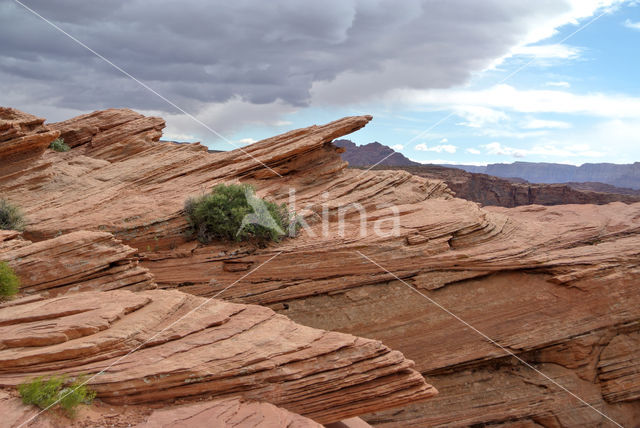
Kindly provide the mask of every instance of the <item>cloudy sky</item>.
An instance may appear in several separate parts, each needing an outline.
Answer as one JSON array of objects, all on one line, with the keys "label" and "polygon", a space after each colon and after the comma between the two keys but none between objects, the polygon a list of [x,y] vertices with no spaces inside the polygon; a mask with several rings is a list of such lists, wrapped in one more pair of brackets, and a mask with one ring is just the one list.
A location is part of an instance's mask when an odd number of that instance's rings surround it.
[{"label": "cloudy sky", "polygon": [[[32,0],[0,1],[0,105],[15,107],[57,121],[100,108],[125,107],[167,118],[166,138],[201,141],[211,147],[226,150],[241,145],[291,129],[355,114],[372,114],[375,121],[351,137],[360,144],[376,141],[392,146],[412,159],[424,162],[480,164],[489,162],[544,161],[578,164],[603,161],[621,163],[640,161],[640,2],[608,0],[409,0],[405,1],[349,0],[302,2],[298,0],[248,1],[184,0],[180,1],[114,0],[106,2]],[[90,51],[87,47],[110,61],[113,66]],[[134,81],[113,65],[139,80]]]}]

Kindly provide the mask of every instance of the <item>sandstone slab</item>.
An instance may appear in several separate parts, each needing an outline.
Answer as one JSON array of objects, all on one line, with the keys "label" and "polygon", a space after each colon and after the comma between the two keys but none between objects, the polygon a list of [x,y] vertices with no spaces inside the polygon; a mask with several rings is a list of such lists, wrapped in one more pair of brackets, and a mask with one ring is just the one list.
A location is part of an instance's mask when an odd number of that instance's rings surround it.
[{"label": "sandstone slab", "polygon": [[437,393],[399,352],[391,350],[378,341],[301,326],[267,308],[206,299],[175,291],[148,291],[134,292],[116,290],[103,292],[85,292],[0,308],[0,325],[3,341],[0,347],[0,386],[12,387],[32,377],[51,374],[84,375],[89,377],[88,385],[97,391],[99,399],[107,403],[124,404],[171,402],[179,398],[194,400],[213,399],[236,395],[249,400],[268,402],[322,423],[334,422],[370,411],[433,397]]}]

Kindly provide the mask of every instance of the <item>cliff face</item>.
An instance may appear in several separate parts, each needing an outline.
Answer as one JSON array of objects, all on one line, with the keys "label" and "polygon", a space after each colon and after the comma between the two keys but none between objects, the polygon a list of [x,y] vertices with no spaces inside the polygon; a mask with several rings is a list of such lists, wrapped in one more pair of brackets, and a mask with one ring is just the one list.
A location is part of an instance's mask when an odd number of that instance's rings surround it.
[{"label": "cliff face", "polygon": [[[203,341],[210,343],[249,311],[258,311],[246,323],[254,323],[261,316],[282,321],[257,328],[270,339],[256,347],[257,365],[266,364],[270,371],[262,373],[236,360],[224,374],[233,386],[239,381],[248,398],[270,402],[322,422],[367,410],[369,422],[391,426],[466,426],[476,424],[576,427],[606,425],[609,417],[626,426],[639,418],[640,378],[638,374],[640,317],[637,285],[640,278],[640,204],[575,205],[480,208],[477,204],[456,198],[442,181],[416,176],[404,171],[366,171],[347,169],[332,141],[365,125],[372,117],[352,117],[283,134],[257,143],[242,150],[208,154],[199,146],[158,143],[156,128],[134,115],[126,128],[131,151],[115,136],[94,123],[97,114],[53,126],[64,135],[89,120],[98,131],[66,154],[48,152],[18,176],[0,177],[0,192],[24,207],[29,217],[26,235],[32,240],[44,240],[82,228],[109,232],[138,252],[137,256],[161,289],[177,289],[195,296],[166,290],[102,292],[135,296],[115,299],[138,307],[108,329],[123,338],[142,313],[151,325],[173,317],[159,301],[178,299],[192,305],[213,294],[235,303],[214,302],[218,311],[245,308],[221,325],[203,314]],[[310,225],[297,237],[263,248],[225,242],[203,246],[187,239],[182,209],[183,200],[218,182],[252,182],[260,195],[286,202],[294,189],[296,209]],[[156,356],[165,352],[173,358],[183,346],[195,353],[189,359],[212,371],[219,364],[197,340],[185,340],[177,330],[169,341],[137,351],[139,358],[94,385],[107,400],[141,402],[175,396],[221,393],[221,377],[214,376],[193,387],[182,382],[195,371],[181,363],[184,355],[168,370]],[[333,337],[327,330],[342,332],[329,347],[354,365],[353,377],[335,368],[335,379],[345,379],[341,393],[319,380],[317,392],[333,408],[330,412],[313,397],[297,397],[313,374],[297,366],[280,372],[269,364],[286,347],[284,365],[295,364],[297,351],[316,361],[313,337]],[[131,349],[128,340],[105,345],[95,332],[101,361],[54,362],[48,349],[73,349],[80,342],[46,343],[47,352],[30,351],[45,356],[33,363],[28,348],[9,349],[2,381],[12,386],[24,370],[98,370],[113,352]],[[416,372],[425,375],[442,393],[424,403],[414,401],[434,394]],[[297,343],[293,332],[282,345],[272,343],[289,328],[306,332]],[[380,340],[415,361],[415,373],[408,362],[376,341]],[[401,410],[373,412],[380,406],[411,403]],[[104,320],[130,310],[113,304]],[[282,320],[270,310],[250,305],[265,305],[307,328]],[[352,378],[365,383],[373,395],[362,395]],[[285,394],[272,384],[273,378],[292,386]],[[353,397],[354,402],[333,404],[339,395]],[[512,357],[505,349],[527,362],[529,367]],[[557,383],[585,401],[578,401]],[[196,319],[190,331],[200,331]],[[363,228],[361,210],[368,216]],[[293,406],[277,399],[286,396]],[[55,327],[65,333],[65,322]],[[248,332],[247,343],[257,339]],[[548,375],[556,384],[530,367]]]},{"label": "cliff face", "polygon": [[640,202],[640,196],[630,189],[621,189],[601,183],[536,184],[505,179],[483,174],[467,172],[461,169],[443,167],[434,165],[394,167],[379,166],[374,169],[401,169],[426,178],[443,180],[454,192],[457,197],[477,202],[483,205],[510,207],[529,205],[596,204],[600,205],[615,202],[633,203]]}]

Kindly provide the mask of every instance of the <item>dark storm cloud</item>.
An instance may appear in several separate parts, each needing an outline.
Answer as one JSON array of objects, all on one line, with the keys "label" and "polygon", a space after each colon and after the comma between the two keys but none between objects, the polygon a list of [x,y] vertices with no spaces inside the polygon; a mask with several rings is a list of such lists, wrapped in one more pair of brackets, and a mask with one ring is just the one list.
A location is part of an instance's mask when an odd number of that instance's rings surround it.
[{"label": "dark storm cloud", "polygon": [[[312,83],[332,80],[344,73],[380,73],[379,78],[365,81],[350,93],[344,92],[345,101],[357,101],[359,97],[396,88],[441,88],[463,83],[471,74],[504,54],[530,30],[533,23],[568,10],[568,5],[556,0],[542,1],[350,1],[346,0],[314,2],[288,1],[144,1],[140,0],[95,2],[77,1],[25,0],[24,3],[124,69],[178,104],[196,111],[209,103],[223,102],[235,97],[258,105],[279,100],[299,107],[309,102]],[[0,4],[0,104],[6,104],[8,94],[18,94],[21,100],[42,101],[61,107],[85,110],[115,106],[171,111],[171,107],[15,3],[9,1]]]}]

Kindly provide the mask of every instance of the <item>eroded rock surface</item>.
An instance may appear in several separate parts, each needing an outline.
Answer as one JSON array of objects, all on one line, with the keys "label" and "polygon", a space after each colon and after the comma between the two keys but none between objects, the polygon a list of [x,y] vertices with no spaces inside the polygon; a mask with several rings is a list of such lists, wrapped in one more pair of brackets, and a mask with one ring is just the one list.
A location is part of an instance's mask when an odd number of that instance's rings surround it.
[{"label": "eroded rock surface", "polygon": [[0,107],[0,179],[4,178],[22,170],[30,162],[41,156],[53,140],[59,136],[59,131],[47,129],[43,124],[46,120],[12,108]]},{"label": "eroded rock surface", "polygon": [[152,290],[135,293],[116,291],[78,293],[34,302],[10,305],[0,309],[0,387],[14,386],[31,377],[54,374],[85,375],[91,379],[88,384],[103,402],[121,404],[170,402],[176,398],[203,399],[221,398],[233,394],[252,400],[269,402],[323,423],[333,422],[377,409],[391,407],[431,397],[437,393],[399,352],[391,350],[378,341],[301,326],[267,308],[211,300],[175,291]]},{"label": "eroded rock surface", "polygon": [[[364,126],[371,118],[363,115],[294,131],[256,143],[244,149],[261,162],[239,150],[223,153],[206,153],[198,146],[161,143],[129,131],[135,148],[130,155],[122,147],[109,155],[84,153],[85,142],[65,154],[45,153],[37,166],[9,180],[0,180],[0,191],[19,201],[30,216],[26,234],[36,240],[79,228],[105,229],[144,254],[144,262],[161,288],[176,288],[198,296],[213,296],[245,274],[249,275],[219,296],[236,302],[266,305],[302,324],[377,339],[415,360],[417,370],[448,391],[430,402],[410,405],[401,411],[378,412],[367,417],[372,422],[394,426],[464,426],[472,424],[566,426],[608,425],[610,421],[528,367],[517,364],[506,353],[450,314],[454,314],[553,378],[621,425],[638,419],[637,333],[640,329],[640,303],[636,287],[640,280],[640,204],[535,206],[480,208],[476,203],[454,198],[445,183],[399,171],[349,171],[330,141]],[[292,189],[295,193],[295,208],[310,225],[299,236],[265,248],[225,242],[202,246],[185,237],[186,224],[181,211],[184,199],[222,181],[254,183],[259,194],[286,203]],[[132,381],[125,394],[138,399],[137,384]],[[149,387],[146,397],[162,397],[161,393]],[[360,210],[366,210],[367,222],[362,230]],[[98,130],[90,139],[100,141],[102,131]],[[148,124],[137,128],[145,136]],[[63,215],[63,208],[70,211],[74,218]],[[118,138],[107,135],[111,146]]]},{"label": "eroded rock surface", "polygon": [[[295,428],[322,428],[323,426],[312,420],[265,402],[248,401],[237,397],[232,397],[190,404],[181,404],[163,407],[139,405],[118,406],[97,401],[90,406],[80,406],[76,411],[76,417],[70,419],[60,412],[54,409],[38,415],[39,409],[33,406],[25,406],[17,396],[10,391],[0,389],[0,411],[3,416],[3,426],[8,428],[31,427],[63,428],[68,427],[97,427],[95,426],[152,428],[161,427],[181,427],[185,428],[206,427],[232,428],[244,426],[262,428],[288,427]],[[362,428],[370,426],[358,418],[347,420],[346,422],[357,421],[362,425],[344,425],[344,427]],[[342,422],[338,422],[334,425],[342,427]]]},{"label": "eroded rock surface", "polygon": [[43,241],[34,243],[21,238],[18,232],[0,231],[0,260],[7,261],[21,280],[20,291],[22,295],[39,294],[43,296],[79,291],[96,290],[109,290],[122,288],[130,290],[140,290],[157,288],[153,278],[147,269],[139,265],[135,249],[123,244],[107,232],[89,231],[74,232]]},{"label": "eroded rock surface", "polygon": [[162,427],[171,428],[175,427],[182,428],[204,427],[208,426],[226,428],[230,428],[243,426],[261,428],[283,427],[292,428],[323,428],[321,425],[309,419],[264,402],[245,402],[232,398],[156,411],[152,413],[146,422],[136,426],[140,428],[158,428]]}]

